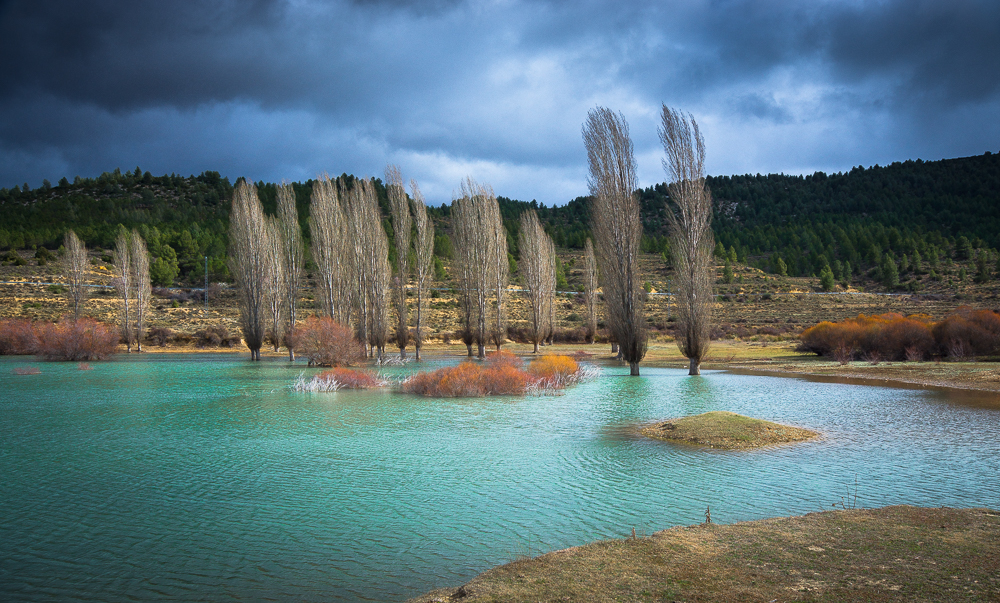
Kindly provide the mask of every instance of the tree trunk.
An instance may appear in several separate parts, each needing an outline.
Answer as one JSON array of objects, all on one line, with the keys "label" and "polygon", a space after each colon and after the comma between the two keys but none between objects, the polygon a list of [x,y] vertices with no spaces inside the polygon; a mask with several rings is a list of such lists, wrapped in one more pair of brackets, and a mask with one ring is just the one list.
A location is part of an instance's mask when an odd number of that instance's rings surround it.
[{"label": "tree trunk", "polygon": [[611,346],[611,353],[614,354],[618,354],[619,352],[619,347],[617,343],[612,343]]},{"label": "tree trunk", "polygon": [[289,347],[288,349],[289,357],[289,361],[294,363],[295,359],[295,355],[293,347]]},{"label": "tree trunk", "polygon": [[477,357],[481,359],[485,358],[485,346],[482,342],[477,345],[478,356]]},{"label": "tree trunk", "polygon": [[420,351],[421,353],[421,349],[418,345],[415,349],[415,360],[420,363],[421,358]]},{"label": "tree trunk", "polygon": [[537,341],[534,342],[534,346],[533,353],[536,354],[537,354],[539,350],[539,345]]},{"label": "tree trunk", "polygon": [[465,344],[467,345],[468,357],[473,357],[473,355],[472,344]]},{"label": "tree trunk", "polygon": [[400,348],[400,359],[401,361],[405,361],[407,356],[406,357],[406,352],[405,348]]},{"label": "tree trunk", "polygon": [[630,376],[638,376],[640,375],[639,370],[639,363],[637,362],[630,362]]},{"label": "tree trunk", "polygon": [[691,358],[689,364],[689,375],[700,375],[700,361],[695,358]]}]

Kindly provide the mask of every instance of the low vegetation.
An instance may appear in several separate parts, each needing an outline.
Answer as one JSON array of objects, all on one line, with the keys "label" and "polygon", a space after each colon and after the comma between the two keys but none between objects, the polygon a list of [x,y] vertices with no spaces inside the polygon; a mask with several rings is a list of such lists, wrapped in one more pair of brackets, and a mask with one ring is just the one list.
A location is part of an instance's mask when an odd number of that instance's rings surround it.
[{"label": "low vegetation", "polygon": [[883,360],[905,360],[916,361],[938,356],[961,360],[971,356],[995,354],[1000,350],[1000,315],[995,311],[963,308],[936,323],[925,315],[904,316],[892,313],[875,316],[863,315],[836,323],[824,321],[804,331],[801,336],[802,345],[805,350],[836,359],[844,363],[858,358],[875,362]]},{"label": "low vegetation", "polygon": [[546,355],[536,359],[526,369],[522,360],[514,354],[502,351],[489,354],[483,364],[468,361],[455,366],[416,374],[403,382],[402,389],[406,392],[435,397],[478,397],[490,395],[520,395],[530,391],[560,389],[580,380],[585,373],[574,359],[561,355]]},{"label": "low vegetation", "polygon": [[743,450],[775,445],[809,440],[820,436],[816,431],[779,424],[724,411],[714,411],[659,423],[644,428],[640,431],[646,436],[667,441],[733,450]]},{"label": "low vegetation", "polygon": [[487,571],[461,587],[434,591],[410,601],[416,603],[522,601],[698,601],[702,602],[767,601],[865,602],[870,601],[995,601],[1000,590],[1000,513],[985,509],[929,509],[904,505],[871,510],[842,510],[727,525],[706,524],[668,529],[648,537],[603,541],[516,561]]},{"label": "low vegetation", "polygon": [[115,352],[119,342],[119,336],[113,327],[86,317],[75,320],[65,319],[57,323],[45,322],[33,322],[23,319],[9,319],[0,321],[0,354],[13,355],[37,355],[49,360],[73,361],[94,360],[103,360]]},{"label": "low vegetation", "polygon": [[299,355],[307,358],[310,365],[329,366],[347,366],[358,363],[365,358],[365,351],[349,328],[327,317],[310,317],[292,331],[289,337],[290,343]]}]

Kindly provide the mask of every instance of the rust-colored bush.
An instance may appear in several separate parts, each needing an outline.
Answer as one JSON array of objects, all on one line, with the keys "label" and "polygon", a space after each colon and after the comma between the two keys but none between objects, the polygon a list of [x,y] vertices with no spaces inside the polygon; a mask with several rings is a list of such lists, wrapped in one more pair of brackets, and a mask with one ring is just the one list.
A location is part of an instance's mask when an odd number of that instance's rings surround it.
[{"label": "rust-colored bush", "polygon": [[941,354],[957,359],[963,359],[969,356],[995,354],[1000,346],[1000,315],[991,310],[973,310],[969,308],[962,308],[956,313],[951,315],[934,326],[933,334]]},{"label": "rust-colored bush", "polygon": [[377,388],[382,386],[382,382],[370,373],[366,371],[344,368],[340,367],[323,372],[318,376],[320,380],[327,379],[332,379],[336,381],[340,388],[353,389],[368,389]]},{"label": "rust-colored bush", "polygon": [[38,354],[48,360],[77,361],[102,360],[114,353],[120,340],[116,329],[92,319],[84,317],[76,320],[64,320],[57,323],[42,323],[35,326],[39,341]]},{"label": "rust-colored bush", "polygon": [[328,317],[310,317],[302,324],[296,327],[288,339],[297,354],[308,359],[310,364],[324,366],[347,366],[357,363],[365,357],[364,348],[355,339],[350,329]]},{"label": "rust-colored bush", "polygon": [[569,356],[546,355],[537,359],[525,370],[521,359],[508,352],[491,353],[483,365],[467,361],[456,366],[413,375],[403,385],[404,391],[423,395],[441,397],[476,397],[488,395],[519,395],[528,391],[529,387],[557,388],[566,386],[579,371],[579,365]]},{"label": "rust-colored bush", "polygon": [[844,363],[851,359],[864,359],[874,363],[883,360],[922,360],[936,354],[962,359],[971,356],[997,353],[1000,348],[1000,315],[993,311],[964,308],[935,324],[925,315],[904,316],[892,313],[878,316],[863,315],[837,323],[823,322],[801,333],[802,348],[820,355],[832,357]]},{"label": "rust-colored bush", "polygon": [[39,341],[33,323],[27,319],[2,319],[0,323],[0,355],[25,355],[34,354],[38,351]]}]

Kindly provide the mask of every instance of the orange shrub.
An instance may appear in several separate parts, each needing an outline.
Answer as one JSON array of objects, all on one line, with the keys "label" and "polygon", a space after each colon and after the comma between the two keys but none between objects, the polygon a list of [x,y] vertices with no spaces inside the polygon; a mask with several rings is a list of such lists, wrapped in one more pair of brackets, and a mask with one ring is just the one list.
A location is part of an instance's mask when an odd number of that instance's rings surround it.
[{"label": "orange shrub", "polygon": [[415,374],[402,384],[403,390],[411,393],[441,397],[477,397],[487,395],[519,395],[524,393],[532,386],[547,388],[564,387],[579,370],[579,365],[572,359],[566,356],[544,356],[534,361],[527,370],[523,370],[523,362],[515,355],[508,352],[489,354],[483,365],[467,361],[455,366],[424,373]]},{"label": "orange shrub", "polygon": [[565,382],[567,378],[576,373],[579,369],[578,363],[570,357],[563,355],[545,355],[534,360],[528,368],[529,373],[534,376],[537,381],[542,382],[541,385],[559,385]]},{"label": "orange shrub", "polygon": [[38,354],[49,360],[78,361],[104,359],[116,351],[120,336],[114,328],[92,319],[84,317],[76,320],[65,320],[58,323],[43,323],[35,328],[39,341]]},{"label": "orange shrub", "polygon": [[325,371],[318,375],[318,379],[332,379],[336,381],[341,388],[352,389],[368,389],[381,387],[382,383],[371,374],[365,371],[343,368],[336,368],[331,370]]},{"label": "orange shrub", "polygon": [[29,319],[2,319],[0,323],[0,355],[25,355],[34,354],[38,351],[39,341],[34,326]]},{"label": "orange shrub", "polygon": [[993,311],[964,309],[935,324],[925,315],[904,316],[893,313],[876,316],[863,315],[837,323],[823,322],[804,331],[800,336],[803,349],[844,361],[856,358],[895,360],[922,360],[934,354],[941,354],[959,358],[968,356],[996,353],[1000,347],[1000,315]]},{"label": "orange shrub", "polygon": [[995,354],[1000,346],[1000,315],[991,310],[972,310],[968,308],[962,308],[956,313],[951,315],[934,326],[933,334],[942,354],[957,358],[962,358],[971,355]]},{"label": "orange shrub", "polygon": [[355,339],[350,329],[328,317],[310,317],[302,324],[296,327],[291,334],[287,343],[299,354],[307,358],[310,364],[325,366],[338,366],[349,365],[361,361],[365,356],[364,348]]}]

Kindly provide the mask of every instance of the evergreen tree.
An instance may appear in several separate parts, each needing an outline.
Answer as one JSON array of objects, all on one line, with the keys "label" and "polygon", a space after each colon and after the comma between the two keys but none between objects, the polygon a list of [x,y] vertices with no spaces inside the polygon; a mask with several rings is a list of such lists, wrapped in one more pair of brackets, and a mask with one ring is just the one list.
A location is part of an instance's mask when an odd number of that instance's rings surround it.
[{"label": "evergreen tree", "polygon": [[894,260],[888,255],[884,255],[881,267],[881,279],[883,284],[889,291],[893,291],[899,284],[899,273],[898,268]]},{"label": "evergreen tree", "polygon": [[821,286],[824,291],[832,291],[835,285],[835,280],[833,272],[829,265],[825,265],[820,272],[820,280]]}]

